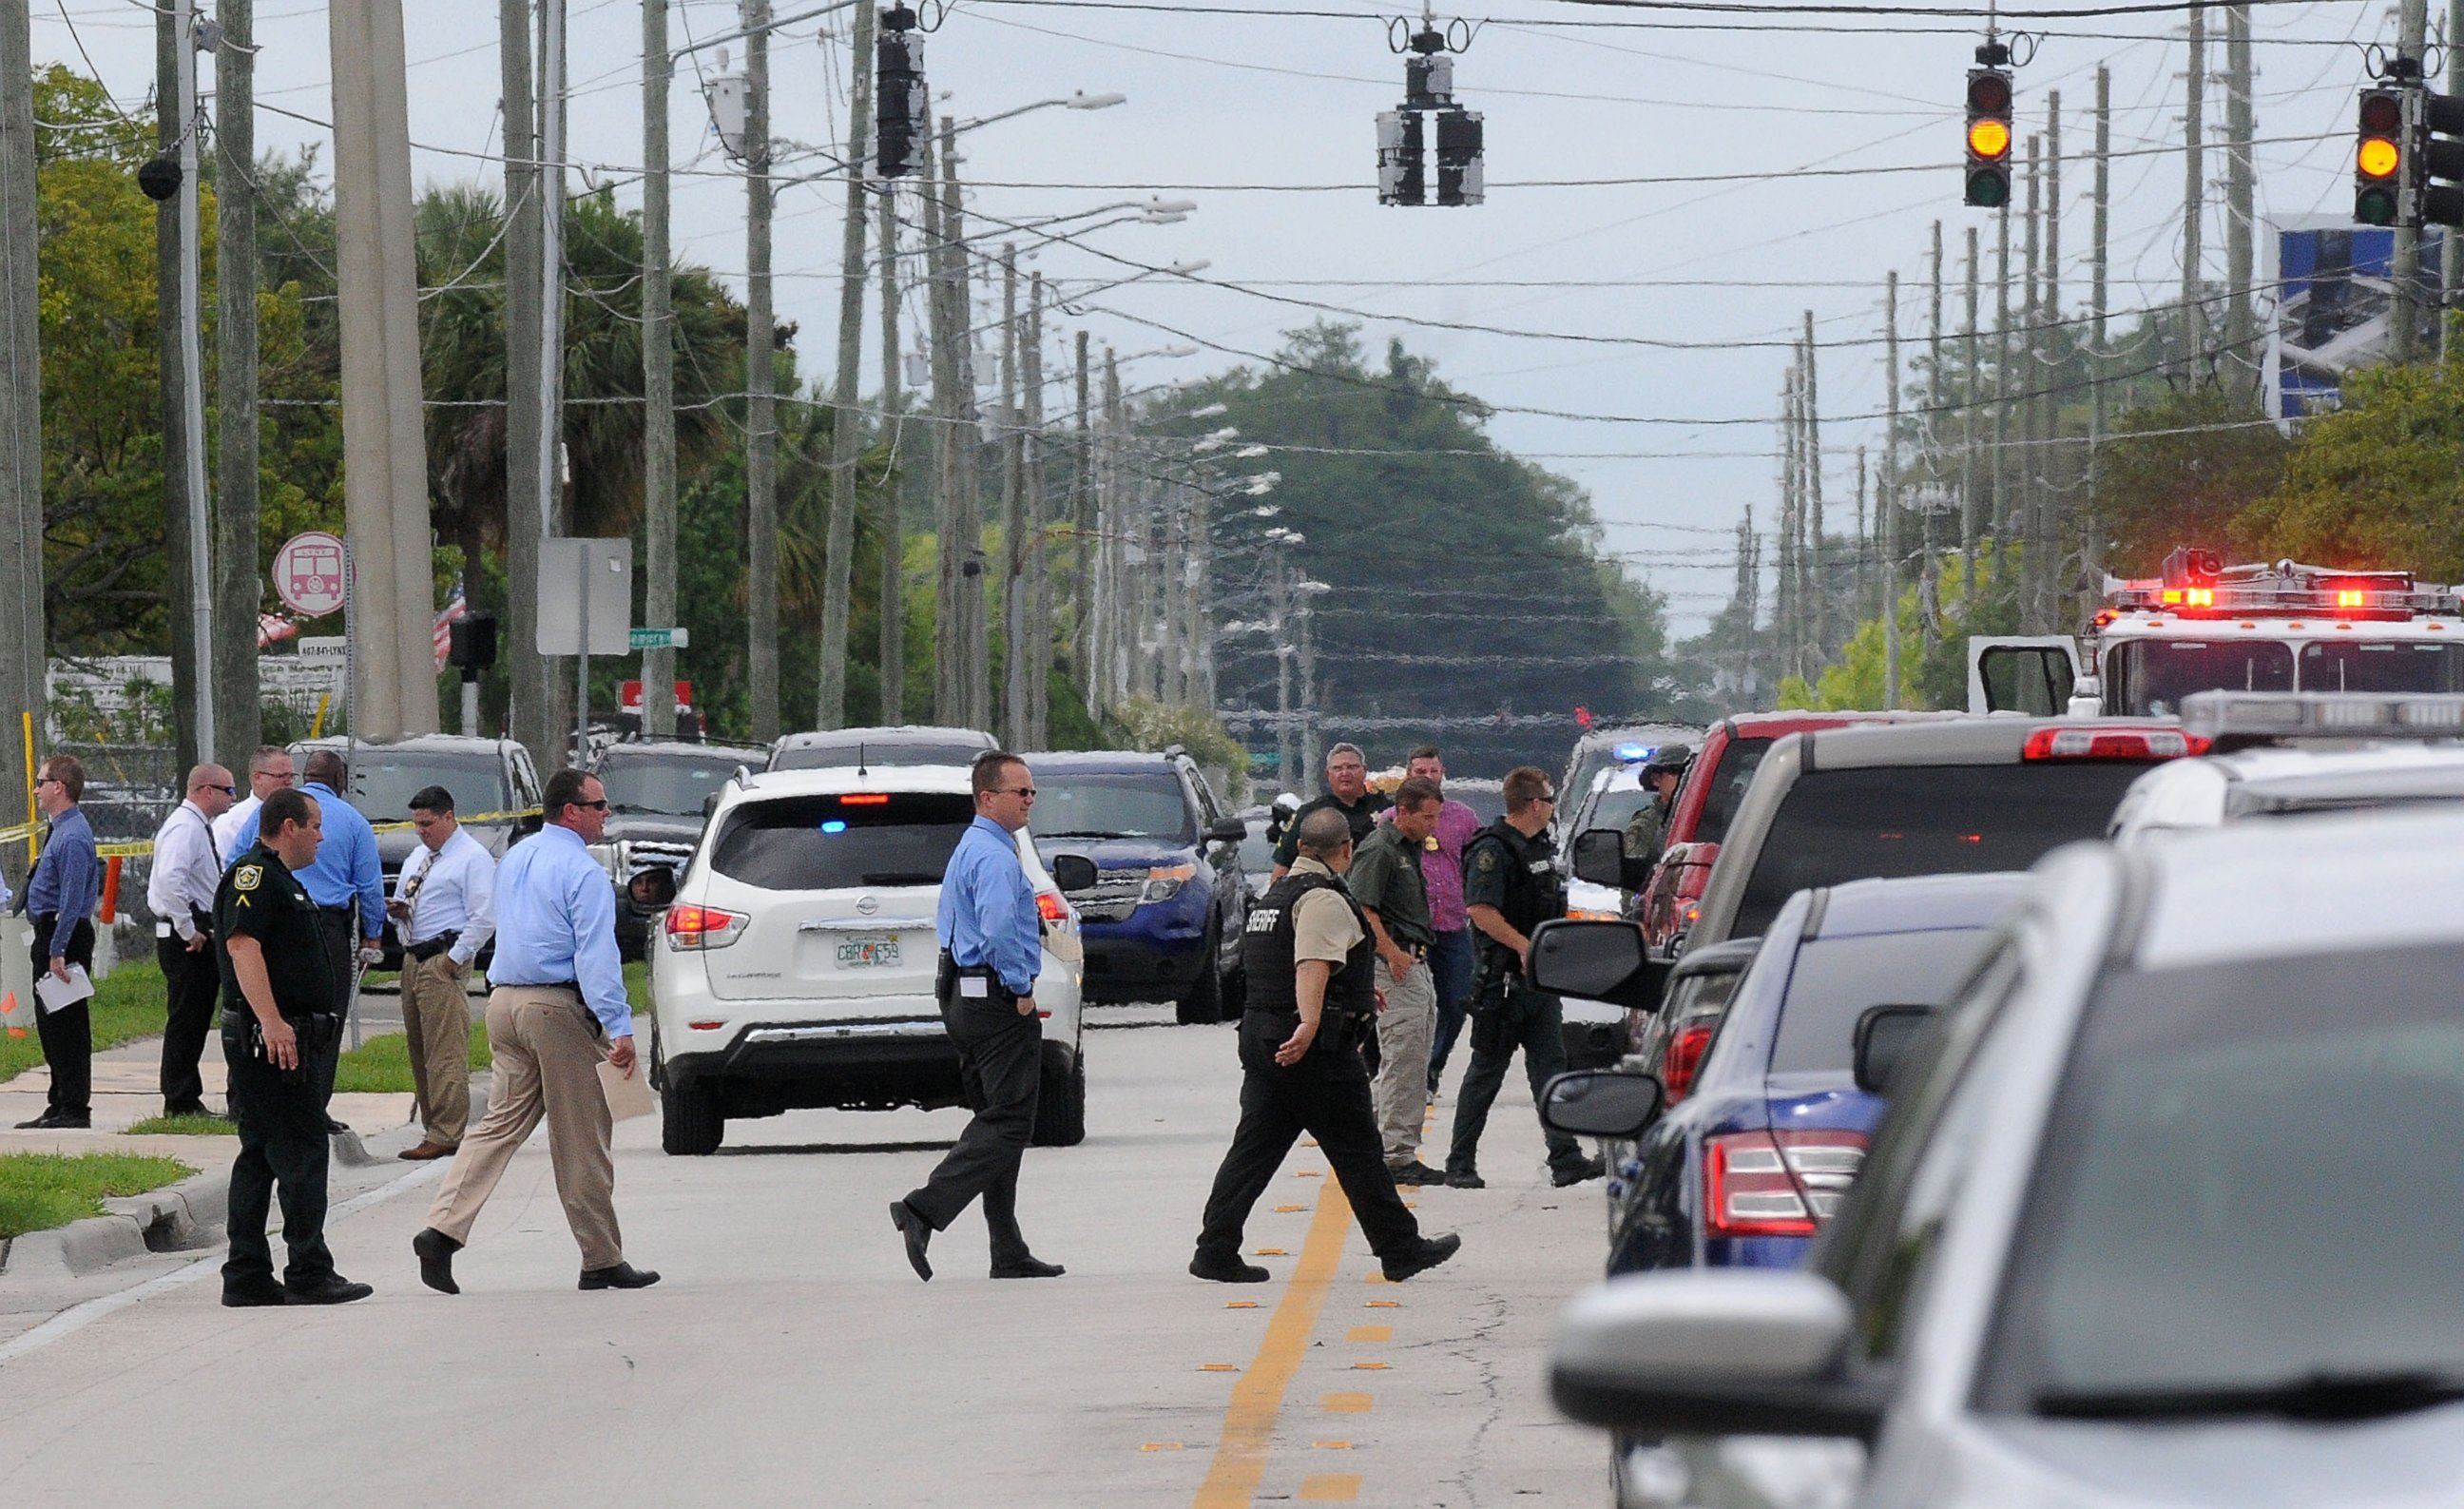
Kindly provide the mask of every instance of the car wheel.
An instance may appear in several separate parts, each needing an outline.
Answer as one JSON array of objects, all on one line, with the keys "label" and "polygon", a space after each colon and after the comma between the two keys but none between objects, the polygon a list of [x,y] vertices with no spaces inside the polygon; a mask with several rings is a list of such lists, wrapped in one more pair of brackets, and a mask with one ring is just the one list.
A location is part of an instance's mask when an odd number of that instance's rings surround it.
[{"label": "car wheel", "polygon": [[717,1098],[712,1091],[671,1076],[672,1081],[662,1097],[662,1144],[665,1152],[672,1156],[707,1156],[715,1152],[723,1140],[724,1121]]},{"label": "car wheel", "polygon": [[1223,1012],[1222,980],[1219,972],[1218,948],[1214,936],[1210,932],[1201,950],[1201,966],[1190,991],[1176,1002],[1176,1020],[1182,1025],[1213,1024],[1222,1019]]},{"label": "car wheel", "polygon": [[1036,1118],[1031,1140],[1037,1146],[1072,1146],[1085,1139],[1086,1077],[1083,1050],[1079,1054],[1066,1054],[1056,1052],[1048,1054],[1043,1065]]}]

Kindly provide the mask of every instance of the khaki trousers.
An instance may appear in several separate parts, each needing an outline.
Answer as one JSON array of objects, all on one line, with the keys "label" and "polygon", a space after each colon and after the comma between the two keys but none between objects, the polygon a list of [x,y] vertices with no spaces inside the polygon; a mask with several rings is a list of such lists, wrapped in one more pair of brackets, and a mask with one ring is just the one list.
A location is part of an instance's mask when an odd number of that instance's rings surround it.
[{"label": "khaki trousers", "polygon": [[1375,1019],[1380,1064],[1375,1086],[1376,1116],[1386,1161],[1391,1165],[1406,1164],[1418,1157],[1428,1096],[1427,1072],[1436,1019],[1436,996],[1431,972],[1425,960],[1416,960],[1406,974],[1397,979],[1381,957],[1375,963],[1375,984],[1384,997],[1384,1007]]},{"label": "khaki trousers", "polygon": [[621,1235],[613,1208],[612,1121],[595,1067],[605,1057],[602,1028],[571,988],[503,987],[492,990],[486,1014],[495,1067],[489,1113],[465,1138],[428,1216],[427,1224],[458,1243],[467,1243],[477,1215],[520,1146],[545,1117],[555,1183],[585,1271],[615,1266],[623,1260]]},{"label": "khaki trousers", "polygon": [[462,977],[456,974],[450,953],[441,952],[425,961],[406,958],[402,985],[402,1006],[417,1108],[427,1143],[449,1147],[458,1147],[468,1127],[470,1101],[469,1032],[470,1005]]}]

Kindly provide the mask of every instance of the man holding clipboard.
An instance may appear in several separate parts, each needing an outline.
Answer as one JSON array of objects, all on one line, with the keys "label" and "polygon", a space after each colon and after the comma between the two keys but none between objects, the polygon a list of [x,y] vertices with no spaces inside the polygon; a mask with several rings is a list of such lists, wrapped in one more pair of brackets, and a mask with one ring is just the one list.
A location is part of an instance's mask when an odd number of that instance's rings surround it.
[{"label": "man holding clipboard", "polygon": [[88,1129],[91,1124],[91,1032],[89,1006],[95,931],[92,921],[99,896],[101,872],[95,836],[79,807],[83,782],[82,766],[73,756],[54,755],[39,766],[36,804],[49,823],[49,835],[25,891],[24,909],[34,928],[31,958],[37,977],[37,1031],[52,1080],[44,1114],[20,1125],[21,1129]]}]

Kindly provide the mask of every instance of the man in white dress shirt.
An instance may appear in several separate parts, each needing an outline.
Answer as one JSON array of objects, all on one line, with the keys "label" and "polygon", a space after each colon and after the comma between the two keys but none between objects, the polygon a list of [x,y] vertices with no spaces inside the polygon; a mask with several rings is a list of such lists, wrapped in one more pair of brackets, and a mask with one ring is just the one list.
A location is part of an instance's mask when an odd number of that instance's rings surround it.
[{"label": "man in white dress shirt", "polygon": [[418,791],[407,805],[423,846],[404,863],[386,908],[404,946],[402,996],[407,1040],[424,1140],[397,1156],[407,1161],[427,1161],[452,1155],[460,1146],[469,1120],[470,1091],[469,1047],[470,1009],[465,984],[476,957],[493,933],[495,861],[483,844],[459,828],[451,793],[439,785]]},{"label": "man in white dress shirt", "polygon": [[204,1103],[200,1065],[204,1048],[215,1024],[220,987],[219,964],[211,945],[210,921],[222,869],[220,849],[212,837],[212,822],[232,804],[235,785],[229,769],[209,763],[195,767],[187,775],[185,798],[157,831],[146,890],[146,904],[154,917],[158,962],[165,980],[167,1009],[160,1073],[165,1116],[211,1115]]},{"label": "man in white dress shirt", "polygon": [[237,842],[244,826],[253,832],[253,818],[266,797],[275,791],[297,786],[296,766],[293,756],[279,745],[262,745],[253,752],[249,764],[250,792],[213,820],[211,831],[216,852],[228,861],[248,846]]}]

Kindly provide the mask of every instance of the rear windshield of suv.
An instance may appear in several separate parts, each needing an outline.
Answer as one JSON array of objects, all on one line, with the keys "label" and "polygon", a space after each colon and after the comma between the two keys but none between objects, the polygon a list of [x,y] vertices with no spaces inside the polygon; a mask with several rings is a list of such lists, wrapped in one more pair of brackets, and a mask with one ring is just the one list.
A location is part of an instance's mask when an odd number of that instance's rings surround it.
[{"label": "rear windshield of suv", "polygon": [[731,879],[770,890],[792,891],[938,884],[952,854],[974,815],[972,798],[965,793],[892,793],[878,795],[784,797],[743,803],[727,814],[710,850],[712,869]]},{"label": "rear windshield of suv", "polygon": [[1883,1005],[1942,1005],[1969,974],[1987,934],[1978,930],[1948,929],[1816,940],[1799,948],[1789,981],[1770,1062],[1771,1073],[1829,1072],[1847,1074],[1853,1067],[1853,1040],[1858,1020],[1867,1010]]},{"label": "rear windshield of suv", "polygon": [[968,766],[987,746],[981,744],[912,742],[890,742],[859,745],[855,743],[784,747],[776,752],[767,767],[772,770],[786,770],[866,766],[890,767],[931,766]]},{"label": "rear windshield of suv", "polygon": [[1787,794],[1761,849],[1730,931],[1739,938],[1762,933],[1794,891],[1869,877],[2025,870],[2050,850],[2070,841],[2101,837],[2125,789],[2150,766],[2135,761],[2066,761],[1971,766],[1819,769],[1801,775]]},{"label": "rear windshield of suv", "polygon": [[1075,836],[1153,838],[1181,845],[1195,844],[1197,837],[1190,801],[1177,773],[1165,767],[1149,772],[1084,773],[1047,769],[1036,773],[1038,798],[1030,813],[1030,832],[1039,837]]}]

